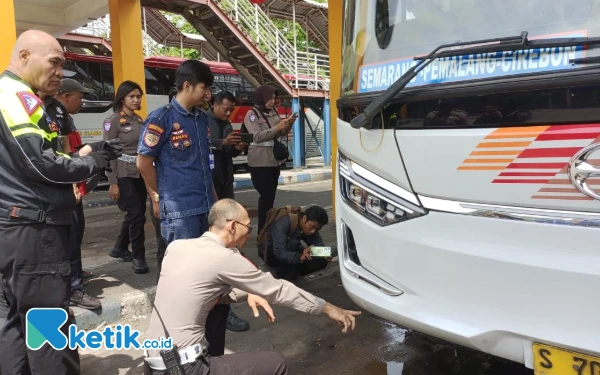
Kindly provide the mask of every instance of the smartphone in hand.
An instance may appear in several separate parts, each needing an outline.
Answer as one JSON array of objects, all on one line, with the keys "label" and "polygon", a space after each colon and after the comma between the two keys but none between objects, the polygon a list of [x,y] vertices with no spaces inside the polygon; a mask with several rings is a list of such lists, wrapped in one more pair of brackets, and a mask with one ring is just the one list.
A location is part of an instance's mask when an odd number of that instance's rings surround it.
[{"label": "smartphone in hand", "polygon": [[327,246],[313,246],[309,249],[311,249],[311,256],[316,257],[330,257],[331,255],[331,247]]}]

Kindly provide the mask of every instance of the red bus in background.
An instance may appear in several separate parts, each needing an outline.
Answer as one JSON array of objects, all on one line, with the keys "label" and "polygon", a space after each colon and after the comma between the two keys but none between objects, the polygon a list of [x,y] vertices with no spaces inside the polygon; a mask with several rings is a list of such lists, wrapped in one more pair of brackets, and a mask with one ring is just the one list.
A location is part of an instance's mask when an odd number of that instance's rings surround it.
[{"label": "red bus in background", "polygon": [[[112,58],[103,56],[65,53],[66,62],[64,67],[66,71],[65,75],[76,80],[86,87],[94,90],[94,94],[87,94],[84,98],[84,104],[80,113],[74,116],[75,123],[81,135],[83,142],[92,142],[102,139],[102,125],[105,119],[112,114],[112,103],[115,91]],[[211,91],[215,94],[224,90],[232,92],[236,98],[236,108],[230,119],[235,130],[239,131],[246,114],[254,106],[254,87],[239,74],[230,64],[222,62],[202,61],[210,67],[215,77]],[[175,73],[177,68],[186,59],[171,57],[151,57],[144,60],[147,109],[147,114],[168,103],[169,93],[175,90]],[[283,119],[291,114],[291,101],[279,101],[277,109]],[[234,159],[234,163],[237,167],[246,165],[246,157],[242,155]],[[289,135],[288,142],[292,141]]]}]

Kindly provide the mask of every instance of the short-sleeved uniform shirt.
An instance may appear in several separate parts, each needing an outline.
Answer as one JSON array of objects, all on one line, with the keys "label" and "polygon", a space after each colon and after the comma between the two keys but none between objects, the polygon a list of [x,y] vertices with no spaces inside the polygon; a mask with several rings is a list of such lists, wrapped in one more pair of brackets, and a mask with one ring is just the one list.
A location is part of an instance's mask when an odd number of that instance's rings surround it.
[{"label": "short-sleeved uniform shirt", "polygon": [[[105,120],[103,127],[103,140],[120,139],[123,144],[123,154],[131,156],[136,156],[141,133],[143,125],[143,120],[139,115],[129,116],[122,111],[114,112],[112,116]],[[117,159],[110,162],[111,166],[112,172],[106,172],[110,184],[117,184],[119,178],[139,178],[140,174],[135,163]]]},{"label": "short-sleeved uniform shirt", "polygon": [[211,168],[209,160],[211,156],[208,128],[208,118],[205,112],[196,108],[190,112],[178,103],[174,97],[171,103],[152,112],[144,124],[138,147],[138,154],[153,157],[157,173],[158,192],[160,196],[160,215],[161,219],[179,218],[208,213],[214,203]]}]

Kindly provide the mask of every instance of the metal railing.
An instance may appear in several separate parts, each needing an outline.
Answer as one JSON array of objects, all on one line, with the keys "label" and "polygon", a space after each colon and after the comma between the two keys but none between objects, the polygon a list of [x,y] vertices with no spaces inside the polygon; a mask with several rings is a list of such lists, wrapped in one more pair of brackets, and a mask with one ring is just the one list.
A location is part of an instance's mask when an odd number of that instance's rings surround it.
[{"label": "metal railing", "polygon": [[[111,38],[111,30],[109,17],[105,16],[94,20],[83,26],[73,31],[74,33],[96,37],[104,38],[110,40]],[[154,40],[145,29],[142,32],[142,39],[143,43],[144,57],[148,57],[161,55],[161,44]]]},{"label": "metal railing", "polygon": [[247,0],[215,0],[216,4],[221,8],[246,36],[293,87],[298,89],[329,90],[329,55],[297,51],[260,7],[252,4]]}]

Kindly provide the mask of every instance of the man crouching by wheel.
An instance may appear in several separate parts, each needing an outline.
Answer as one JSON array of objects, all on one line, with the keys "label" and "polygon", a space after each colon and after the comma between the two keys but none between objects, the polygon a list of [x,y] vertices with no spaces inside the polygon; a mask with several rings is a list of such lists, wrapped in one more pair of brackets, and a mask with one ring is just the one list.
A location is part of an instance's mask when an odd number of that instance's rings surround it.
[{"label": "man crouching by wheel", "polygon": [[216,201],[208,216],[209,231],[204,233],[200,238],[174,241],[169,246],[163,261],[161,277],[159,281],[148,335],[148,339],[158,339],[171,336],[174,349],[145,351],[145,374],[225,375],[234,373],[240,375],[280,375],[287,374],[286,360],[281,354],[273,352],[255,352],[228,354],[217,357],[209,357],[206,353],[208,343],[204,340],[206,315],[216,303],[240,302],[246,300],[258,317],[258,306],[264,309],[270,321],[275,320],[269,303],[284,305],[309,314],[324,314],[344,327],[342,332],[355,328],[355,318],[360,312],[341,309],[283,280],[277,280],[269,273],[263,273],[241,255],[240,251],[248,239],[252,229],[247,211],[238,203],[230,199]]}]

